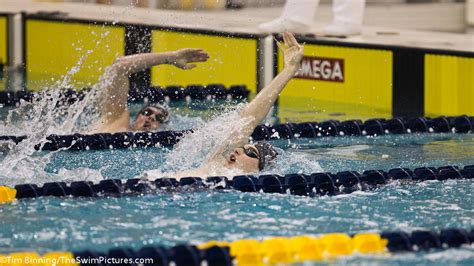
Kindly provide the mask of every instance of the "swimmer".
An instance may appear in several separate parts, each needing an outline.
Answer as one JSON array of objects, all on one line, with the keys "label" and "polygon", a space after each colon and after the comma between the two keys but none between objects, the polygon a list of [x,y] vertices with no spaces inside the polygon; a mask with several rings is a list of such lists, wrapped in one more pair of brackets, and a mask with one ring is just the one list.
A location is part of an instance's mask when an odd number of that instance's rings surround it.
[{"label": "swimmer", "polygon": [[202,49],[195,49],[187,48],[175,51],[159,53],[148,53],[125,56],[118,58],[114,62],[106,71],[105,75],[109,80],[107,84],[101,110],[101,116],[99,122],[94,125],[89,133],[111,133],[131,131],[153,131],[159,129],[161,125],[168,122],[169,118],[169,111],[164,107],[160,105],[152,105],[146,106],[139,111],[134,122],[130,125],[130,114],[127,103],[128,99],[129,81],[129,75],[141,71],[145,70],[153,66],[164,64],[169,64],[185,70],[189,70],[196,67],[196,62],[205,62],[209,59],[209,55]]},{"label": "swimmer", "polygon": [[[256,96],[240,113],[240,118],[248,122],[235,130],[233,130],[225,137],[225,141],[215,149],[204,164],[198,168],[180,172],[164,174],[168,177],[178,178],[193,176],[203,177],[217,175],[229,175],[229,173],[235,175],[258,172],[263,170],[272,163],[278,154],[274,147],[268,143],[264,142],[258,142],[254,144],[249,144],[248,141],[256,126],[260,124],[267,115],[285,86],[295,74],[299,68],[303,55],[303,47],[299,44],[291,33],[286,32],[283,35],[284,44],[277,42],[279,48],[282,52],[284,56],[284,69],[263,89]],[[154,171],[148,171],[142,178],[155,178],[155,173],[161,177],[164,175]],[[225,156],[230,152],[227,151],[232,151],[229,156]]]}]

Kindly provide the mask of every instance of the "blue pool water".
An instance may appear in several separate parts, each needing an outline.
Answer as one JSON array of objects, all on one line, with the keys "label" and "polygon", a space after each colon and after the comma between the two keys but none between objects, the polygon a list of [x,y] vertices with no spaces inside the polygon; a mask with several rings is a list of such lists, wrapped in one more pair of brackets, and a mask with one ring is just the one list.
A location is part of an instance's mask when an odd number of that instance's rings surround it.
[{"label": "blue pool water", "polygon": [[[362,171],[372,169],[388,170],[392,168],[401,167],[415,168],[423,166],[464,165],[474,164],[474,135],[437,134],[435,135],[387,135],[374,138],[369,137],[348,137],[288,140],[273,141],[272,143],[283,150],[282,155],[277,160],[276,166],[266,171],[267,173],[288,174],[302,172],[308,174],[315,172],[325,171],[336,172],[348,170]],[[108,178],[130,178],[138,175],[146,170],[160,168],[170,150],[157,148],[150,148],[146,149],[140,149],[105,151],[71,152],[61,152],[54,155],[46,168],[47,172],[57,173],[62,168],[71,169],[84,168],[95,169]]]},{"label": "blue pool water", "polygon": [[[302,234],[316,234],[332,232],[342,232],[353,233],[365,231],[431,229],[440,229],[448,227],[461,227],[468,228],[473,226],[472,193],[474,187],[471,181],[455,181],[439,182],[438,181],[415,184],[392,184],[372,192],[363,192],[342,196],[313,198],[271,194],[208,191],[196,192],[162,193],[144,196],[93,200],[44,198],[35,200],[27,200],[0,207],[0,214],[2,225],[0,231],[2,247],[0,252],[30,249],[42,251],[53,250],[76,250],[92,248],[104,251],[112,247],[127,246],[138,248],[145,245],[164,245],[169,246],[179,243],[199,243],[213,239],[232,240],[249,237],[260,238],[267,236],[290,236]],[[423,262],[427,264],[438,263],[443,266],[445,262],[454,263],[457,259],[469,265],[474,260],[474,251],[471,247],[464,249],[436,252],[441,259],[434,261],[428,258],[436,254],[398,255],[394,257],[381,259],[369,258],[384,263],[394,260],[403,263]],[[452,258],[452,254],[463,253],[463,258]]]},{"label": "blue pool water", "polygon": [[[211,240],[234,240],[244,238],[263,238],[269,236],[288,236],[337,232],[354,233],[367,231],[433,229],[442,229],[450,227],[474,228],[474,183],[470,180],[449,180],[417,183],[405,183],[395,182],[375,190],[331,197],[312,198],[289,195],[254,193],[242,193],[234,191],[189,191],[161,192],[156,194],[120,198],[78,199],[39,198],[0,205],[0,253],[24,250],[46,251],[55,250],[79,250],[91,248],[105,251],[113,247],[126,246],[137,248],[147,245],[161,245],[170,246],[181,243],[199,243]],[[273,141],[282,153],[275,167],[267,172],[279,174],[353,170],[360,171],[375,169],[387,170],[398,167],[414,168],[423,166],[464,165],[474,164],[474,134],[427,134],[423,135],[390,135],[375,137],[346,137]],[[56,181],[89,180],[97,181],[106,178],[131,178],[151,169],[163,169],[171,150],[160,148],[74,152],[62,151],[52,153],[36,152],[21,164],[24,168],[20,168],[14,176],[0,173],[0,183],[11,185],[28,182],[37,183]],[[474,250],[471,246],[443,251],[385,256],[353,256],[339,260],[334,263],[417,265],[474,264]],[[197,105],[192,107],[176,106],[174,110],[176,123],[170,125],[170,129],[181,129],[200,126],[219,111],[209,112],[207,108]],[[4,167],[10,151],[4,150],[0,155],[0,167]],[[270,122],[278,117],[269,117]]]}]

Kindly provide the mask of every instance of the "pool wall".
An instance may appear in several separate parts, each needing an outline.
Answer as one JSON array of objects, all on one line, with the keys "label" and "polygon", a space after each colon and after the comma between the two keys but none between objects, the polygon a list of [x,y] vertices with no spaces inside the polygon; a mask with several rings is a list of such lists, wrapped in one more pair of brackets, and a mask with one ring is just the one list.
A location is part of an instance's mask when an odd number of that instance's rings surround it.
[{"label": "pool wall", "polygon": [[458,113],[474,113],[474,106],[471,102],[474,97],[474,62],[473,54],[462,56],[438,54],[434,53],[426,53],[424,57],[424,63],[425,67],[424,78],[425,83],[424,90],[425,115],[430,115],[440,113],[450,115]]},{"label": "pool wall", "polygon": [[125,27],[105,24],[97,24],[90,22],[69,20],[65,21],[58,21],[47,19],[43,19],[37,16],[24,16],[24,55],[26,74],[26,87],[32,91],[37,91],[46,86],[51,86],[65,75],[82,60],[79,71],[74,76],[74,86],[78,88],[89,87],[97,82],[105,67],[112,64],[116,58],[125,54]]},{"label": "pool wall", "polygon": [[[393,53],[389,48],[376,46],[351,44],[343,43],[301,39],[305,44],[304,56],[301,70],[289,83],[281,95],[279,101],[279,116],[282,122],[289,122],[292,116],[284,112],[293,112],[297,110],[304,113],[315,108],[322,110],[337,110],[341,113],[353,113],[355,109],[362,113],[360,106],[368,107],[366,115],[370,114],[374,117],[386,117],[382,114],[392,114],[392,95],[393,73]],[[283,68],[283,54],[275,48],[275,72],[280,72]]]},{"label": "pool wall", "polygon": [[[288,84],[288,88],[282,93],[279,103],[282,110],[292,110],[296,109],[303,111],[312,109],[311,100],[317,100],[319,105],[326,105],[333,106],[342,103],[372,107],[371,114],[378,111],[390,113],[394,116],[423,116],[469,114],[474,113],[474,106],[468,102],[474,97],[474,52],[465,52],[384,45],[353,43],[302,38],[299,40],[305,42],[305,57],[303,61],[303,70]],[[275,50],[275,71],[280,72],[283,66],[283,58],[280,51]],[[279,116],[285,118],[285,113],[280,111]]]},{"label": "pool wall", "polygon": [[[23,49],[23,58],[27,90],[38,90],[41,86],[33,81],[49,79],[51,84],[77,64],[83,55],[84,61],[73,80],[79,88],[94,84],[105,66],[109,65],[116,56],[144,52],[172,50],[187,47],[202,47],[211,54],[212,61],[188,72],[165,66],[155,67],[131,77],[131,83],[134,87],[181,85],[221,83],[227,86],[239,84],[246,85],[250,91],[256,92],[282,69],[282,58],[271,36],[261,34],[198,29],[199,25],[194,28],[186,28],[134,23],[126,23],[96,19],[75,18],[59,12],[41,13],[22,13],[23,45],[13,45],[13,49]],[[361,107],[374,116],[422,116],[474,114],[474,106],[468,102],[474,89],[474,54],[471,48],[449,50],[372,43],[368,41],[346,41],[300,36],[299,40],[305,43],[305,58],[302,71],[291,81],[279,100],[278,114],[283,122],[295,122],[285,120],[285,110],[313,111],[316,106],[322,109],[335,109],[345,113],[360,112]],[[10,36],[14,33],[7,33],[7,40]],[[87,50],[92,52],[86,57]]]},{"label": "pool wall", "polygon": [[9,15],[0,13],[0,91],[1,91],[5,90],[6,86],[6,81],[3,77],[3,70],[4,66],[9,65],[10,65],[9,60],[9,47],[8,38],[9,34],[8,25],[8,16]]},{"label": "pool wall", "polygon": [[259,36],[248,34],[240,34],[144,25],[125,24],[103,21],[95,21],[49,16],[25,15],[23,20],[24,26],[24,34],[25,64],[28,90],[40,90],[44,83],[34,84],[29,81],[48,80],[52,84],[74,66],[87,51],[93,51],[85,58],[80,70],[75,76],[75,86],[79,88],[93,85],[102,73],[96,68],[104,68],[109,65],[119,56],[147,52],[158,52],[174,50],[190,47],[202,48],[209,52],[214,64],[204,64],[192,71],[183,71],[170,66],[155,67],[150,70],[134,75],[131,80],[133,84],[139,84],[143,86],[158,86],[204,84],[208,84],[210,79],[213,83],[221,83],[227,86],[238,84],[245,85],[255,94],[259,83],[259,76],[258,67],[259,61],[258,48]]},{"label": "pool wall", "polygon": [[151,46],[153,52],[161,52],[181,49],[188,47],[204,48],[210,55],[212,63],[203,64],[192,71],[183,71],[171,66],[162,66],[152,68],[151,75],[151,81],[152,85],[166,86],[178,84],[190,85],[191,84],[208,84],[210,80],[228,86],[236,84],[244,84],[254,94],[259,86],[259,65],[260,57],[258,50],[262,37],[257,35],[194,30],[165,27],[154,27],[151,31]]}]

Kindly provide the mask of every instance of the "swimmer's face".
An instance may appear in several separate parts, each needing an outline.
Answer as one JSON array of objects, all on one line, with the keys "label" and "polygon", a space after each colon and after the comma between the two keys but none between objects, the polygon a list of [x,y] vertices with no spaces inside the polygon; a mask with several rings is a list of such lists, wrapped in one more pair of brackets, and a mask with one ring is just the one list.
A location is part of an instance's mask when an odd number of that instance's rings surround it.
[{"label": "swimmer's face", "polygon": [[141,110],[138,114],[135,121],[133,128],[137,131],[150,131],[157,130],[161,125],[168,114],[165,111],[155,107],[150,106]]},{"label": "swimmer's face", "polygon": [[245,147],[235,149],[227,161],[227,166],[229,167],[241,169],[245,172],[259,172],[259,162],[258,158],[259,154],[257,150],[254,145],[247,144],[243,146]]}]

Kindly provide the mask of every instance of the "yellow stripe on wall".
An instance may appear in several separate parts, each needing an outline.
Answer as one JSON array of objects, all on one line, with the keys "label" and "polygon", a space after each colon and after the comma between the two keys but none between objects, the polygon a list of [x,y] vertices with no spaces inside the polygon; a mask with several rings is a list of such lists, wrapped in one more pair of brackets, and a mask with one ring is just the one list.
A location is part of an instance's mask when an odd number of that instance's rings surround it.
[{"label": "yellow stripe on wall", "polygon": [[253,39],[238,38],[191,33],[163,31],[155,29],[152,33],[152,48],[153,52],[158,52],[171,51],[186,48],[202,48],[210,54],[210,58],[208,62],[202,63],[198,63],[196,68],[191,70],[182,70],[172,66],[164,65],[152,68],[152,84],[156,86],[181,85],[199,84],[204,85],[212,83],[221,83],[227,86],[241,84],[246,85],[249,90],[255,93],[257,81],[257,40]]},{"label": "yellow stripe on wall", "polygon": [[[310,120],[326,118],[331,113],[343,115],[347,118],[380,117],[390,117],[392,109],[392,51],[368,49],[340,47],[306,44],[304,48],[304,56],[344,60],[344,82],[339,82],[293,78],[284,90],[279,99],[279,116],[282,122],[301,122]],[[283,67],[283,60],[281,52],[279,52],[278,68],[280,72]]]},{"label": "yellow stripe on wall", "polygon": [[[77,88],[81,88],[91,86],[97,82],[99,77],[104,71],[105,67],[109,65],[118,57],[124,55],[125,49],[125,31],[123,27],[95,25],[75,22],[63,22],[28,19],[26,22],[26,35],[27,87],[30,90],[39,90],[45,87],[53,86],[57,80],[63,80],[66,74],[71,77],[70,85]],[[76,71],[77,67],[77,73],[71,74]]]},{"label": "yellow stripe on wall", "polygon": [[7,51],[8,43],[8,35],[7,37],[8,30],[7,17],[5,16],[0,16],[0,64],[2,64],[6,65],[8,62],[8,49]]},{"label": "yellow stripe on wall", "polygon": [[[0,65],[7,65],[8,61],[8,48],[7,50],[8,44],[8,28],[7,17],[5,16],[0,16]],[[1,91],[5,90],[6,86],[6,78],[4,78],[6,77],[0,78],[0,91]],[[1,68],[0,71],[2,71]]]},{"label": "yellow stripe on wall", "polygon": [[462,115],[460,114],[474,115],[474,58],[466,58],[453,56],[426,54],[425,57],[425,74],[424,107],[426,116],[447,115]]}]

